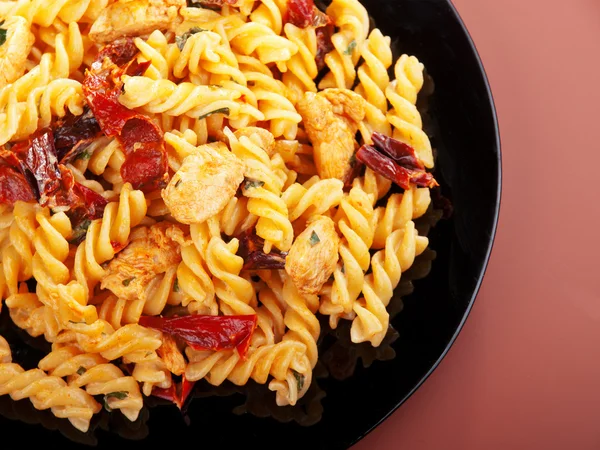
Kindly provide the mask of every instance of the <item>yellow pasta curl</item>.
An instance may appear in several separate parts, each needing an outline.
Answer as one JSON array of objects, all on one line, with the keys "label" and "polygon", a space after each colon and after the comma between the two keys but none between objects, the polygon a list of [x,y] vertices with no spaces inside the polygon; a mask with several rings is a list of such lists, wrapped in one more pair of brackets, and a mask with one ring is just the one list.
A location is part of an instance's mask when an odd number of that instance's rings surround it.
[{"label": "yellow pasta curl", "polygon": [[[294,404],[307,390],[311,382],[312,374],[309,362],[306,357],[306,348],[303,343],[292,340],[287,340],[279,343],[250,348],[243,361],[237,352],[227,351],[197,351],[187,348],[186,353],[190,362],[185,370],[186,378],[191,381],[205,379],[211,384],[217,386],[228,380],[237,385],[245,385],[250,378],[260,384],[266,383],[270,375],[273,379],[269,385],[270,389],[277,392],[277,401],[279,405]],[[297,381],[302,376],[302,387]]]},{"label": "yellow pasta curl", "polygon": [[351,318],[353,304],[359,296],[364,284],[364,274],[369,267],[370,261],[369,249],[372,245],[374,234],[374,215],[371,196],[357,187],[353,187],[349,193],[344,197],[334,218],[343,237],[339,250],[340,258],[340,263],[334,272],[334,278],[329,295],[324,295],[320,308],[320,312],[329,316],[330,326],[335,329],[340,317]]},{"label": "yellow pasta curl", "polygon": [[287,251],[291,246],[293,238],[293,229],[289,219],[287,206],[280,196],[284,181],[275,175],[272,169],[272,163],[268,153],[268,146],[272,146],[272,136],[268,136],[270,139],[250,128],[239,130],[239,133],[249,132],[250,136],[242,135],[237,136],[226,130],[232,152],[247,166],[244,175],[248,181],[243,186],[243,195],[249,199],[247,206],[250,213],[255,215],[259,218],[256,227],[257,234],[265,240],[265,251],[269,252],[272,245],[283,251]]},{"label": "yellow pasta curl", "polygon": [[422,253],[428,245],[428,239],[418,235],[413,222],[409,220],[403,229],[397,230],[387,237],[385,248],[379,251],[372,257],[371,266],[372,272],[366,276],[363,288],[363,297],[354,302],[353,309],[356,315],[353,321],[351,329],[351,340],[356,343],[369,341],[374,346],[379,346],[387,331],[389,322],[389,314],[386,309],[395,288],[399,283],[402,272],[410,268],[416,256]]},{"label": "yellow pasta curl", "polygon": [[74,427],[83,432],[88,430],[92,415],[100,411],[101,407],[89,393],[77,387],[70,386],[60,377],[47,375],[42,369],[34,369],[26,371],[18,365],[11,362],[11,353],[8,344],[4,338],[0,337],[0,395],[9,395],[14,400],[29,398],[36,409],[41,410],[50,409],[55,416],[68,419]]},{"label": "yellow pasta curl", "polygon": [[414,56],[402,55],[397,61],[394,67],[395,79],[387,86],[385,94],[393,109],[388,112],[387,119],[394,128],[393,137],[412,146],[419,158],[427,168],[432,168],[434,163],[431,145],[428,136],[422,129],[422,119],[416,107],[417,96],[423,85],[423,74],[424,66]]},{"label": "yellow pasta curl", "polygon": [[56,348],[40,361],[39,368],[45,371],[51,376],[66,378],[70,387],[84,388],[91,395],[104,395],[106,405],[111,409],[119,409],[131,422],[136,420],[143,405],[143,401],[137,381],[132,376],[125,376],[119,368],[109,363],[99,354],[85,353],[75,346],[63,346]]}]

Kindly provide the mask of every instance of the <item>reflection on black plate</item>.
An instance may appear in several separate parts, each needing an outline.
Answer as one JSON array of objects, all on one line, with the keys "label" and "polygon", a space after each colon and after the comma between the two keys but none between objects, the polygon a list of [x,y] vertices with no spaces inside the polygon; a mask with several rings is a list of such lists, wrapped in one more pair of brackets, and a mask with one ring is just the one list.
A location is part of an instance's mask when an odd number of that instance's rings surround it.
[{"label": "reflection on black plate", "polygon": [[[66,420],[56,419],[48,412],[35,411],[28,400],[16,402],[0,396],[0,429],[3,435],[2,448],[11,448],[5,438],[22,446],[34,445],[65,450],[88,445],[104,448],[142,449],[152,445],[193,445],[204,448],[258,445],[262,448],[346,448],[361,438],[408,398],[436,366],[454,340],[471,307],[485,269],[495,230],[500,198],[500,151],[496,117],[486,78],[473,45],[454,9],[447,0],[364,0],[378,27],[393,39],[395,53],[414,54],[422,61],[435,82],[435,94],[430,97],[424,121],[437,155],[435,177],[441,184],[441,192],[451,201],[453,213],[450,219],[442,220],[429,230],[430,248],[404,276],[390,305],[393,326],[381,347],[374,349],[366,345],[349,345],[348,327],[344,326],[334,331],[324,331],[320,344],[321,357],[311,389],[297,407],[276,408],[271,391],[255,384],[239,387],[228,384],[215,388],[199,383],[185,418],[174,406],[153,406],[151,401],[135,423],[130,423],[119,414],[98,414],[86,434],[75,431]],[[16,347],[15,359],[24,364],[29,357],[37,362],[36,341],[27,340],[27,352]],[[418,224],[423,231],[437,221],[440,211],[433,211]],[[446,206],[440,197],[435,205],[442,210]],[[13,341],[26,338],[12,333]]]}]

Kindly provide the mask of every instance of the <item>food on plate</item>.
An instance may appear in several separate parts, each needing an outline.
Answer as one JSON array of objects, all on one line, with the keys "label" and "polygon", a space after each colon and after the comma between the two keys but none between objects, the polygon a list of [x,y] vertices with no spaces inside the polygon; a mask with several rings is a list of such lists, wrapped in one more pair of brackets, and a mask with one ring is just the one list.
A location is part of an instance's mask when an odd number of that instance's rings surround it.
[{"label": "food on plate", "polygon": [[417,232],[414,220],[426,213],[434,186],[432,150],[416,106],[425,67],[413,56],[402,55],[393,66],[390,38],[370,26],[367,11],[357,0],[334,0],[323,12],[309,0],[103,0],[94,2],[21,0],[1,2],[0,12],[0,299],[15,325],[51,343],[51,350],[35,369],[25,370],[13,361],[9,343],[0,336],[0,395],[29,399],[36,409],[47,410],[85,432],[102,406],[135,421],[147,396],[156,396],[184,406],[196,382],[246,384],[249,380],[268,385],[278,405],[293,405],[308,392],[319,353],[320,315],[335,329],[342,320],[351,323],[351,342],[380,346],[390,324],[387,307],[403,273],[428,246],[428,239]]}]

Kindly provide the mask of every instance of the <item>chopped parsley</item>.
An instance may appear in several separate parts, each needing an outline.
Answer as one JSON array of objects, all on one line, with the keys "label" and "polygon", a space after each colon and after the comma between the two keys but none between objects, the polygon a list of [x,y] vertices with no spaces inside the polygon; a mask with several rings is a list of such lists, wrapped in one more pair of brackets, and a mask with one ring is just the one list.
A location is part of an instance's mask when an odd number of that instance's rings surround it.
[{"label": "chopped parsley", "polygon": [[69,241],[69,243],[73,245],[77,245],[82,242],[86,235],[88,229],[91,223],[90,219],[85,219],[74,228],[72,235]]},{"label": "chopped parsley", "polygon": [[351,55],[357,46],[357,44],[355,40],[352,40],[349,44],[347,48],[343,53],[346,55]]},{"label": "chopped parsley", "polygon": [[107,411],[110,412],[112,411],[112,407],[111,409],[107,401],[111,398],[116,398],[120,400],[121,400],[125,399],[128,395],[128,391],[115,391],[117,392],[112,392],[105,395],[104,398],[104,406]]},{"label": "chopped parsley", "polygon": [[176,188],[181,184],[182,180],[181,178],[175,183],[174,188]]},{"label": "chopped parsley", "polygon": [[[4,44],[6,42],[7,38],[7,29],[0,28],[0,46]],[[4,20],[3,19],[0,23],[0,27],[1,26],[4,24]]]},{"label": "chopped parsley", "polygon": [[198,27],[193,27],[186,32],[181,35],[176,37],[176,43],[179,49],[179,50],[183,50],[188,39],[193,35],[200,32],[206,31],[208,30]]},{"label": "chopped parsley", "polygon": [[244,190],[261,187],[264,185],[264,182],[259,180],[255,180],[246,178],[244,184]]},{"label": "chopped parsley", "polygon": [[305,376],[299,373],[293,369],[291,369],[294,376],[296,380],[299,392],[300,391],[301,391],[304,385],[305,380]]},{"label": "chopped parsley", "polygon": [[312,246],[313,246],[320,242],[320,239],[317,233],[313,230],[310,237],[309,242],[311,245]]},{"label": "chopped parsley", "polygon": [[121,400],[125,399],[128,395],[128,391],[115,391],[117,392],[112,392],[105,395],[105,400],[107,400],[111,398],[116,398],[120,400]]},{"label": "chopped parsley", "polygon": [[173,292],[178,293],[176,292],[180,292],[180,287],[179,283],[178,278],[176,278],[173,287]]},{"label": "chopped parsley", "polygon": [[122,285],[126,287],[130,285],[130,284],[135,278],[136,277],[131,277],[131,278],[123,280],[122,283]]},{"label": "chopped parsley", "polygon": [[75,159],[78,160],[88,160],[91,158],[92,154],[92,153],[87,150],[89,149],[85,149],[84,151],[77,155]]},{"label": "chopped parsley", "polygon": [[77,371],[76,373],[79,375],[83,375],[86,371],[86,368],[82,366],[80,366]]},{"label": "chopped parsley", "polygon": [[222,114],[229,115],[230,113],[230,109],[226,107],[222,108],[220,108],[202,115],[197,119],[200,120],[201,120],[206,118],[211,115],[216,114]]}]

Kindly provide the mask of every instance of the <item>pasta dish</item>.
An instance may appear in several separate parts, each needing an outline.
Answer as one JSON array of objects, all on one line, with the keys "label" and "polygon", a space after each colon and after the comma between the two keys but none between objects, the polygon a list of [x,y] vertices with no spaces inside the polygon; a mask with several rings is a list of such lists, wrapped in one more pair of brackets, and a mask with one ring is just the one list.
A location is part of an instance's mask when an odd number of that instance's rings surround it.
[{"label": "pasta dish", "polygon": [[380,346],[389,326],[388,304],[402,275],[428,246],[428,238],[417,233],[414,220],[424,215],[431,203],[433,152],[415,103],[424,81],[424,67],[415,56],[401,55],[394,63],[389,38],[370,26],[368,13],[358,0],[334,0],[322,10],[308,0],[20,0],[0,2],[0,304],[15,325],[34,337],[42,336],[52,348],[34,369],[27,370],[13,360],[10,344],[0,336],[0,395],[30,400],[35,408],[69,420],[78,430],[87,431],[92,417],[104,407],[135,421],[147,396],[162,397],[183,408],[195,382],[246,384],[250,379],[269,386],[278,405],[293,405],[308,391],[317,359],[322,317],[335,329],[342,320],[351,322],[350,341]]}]

